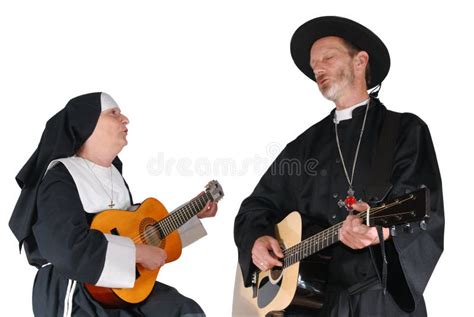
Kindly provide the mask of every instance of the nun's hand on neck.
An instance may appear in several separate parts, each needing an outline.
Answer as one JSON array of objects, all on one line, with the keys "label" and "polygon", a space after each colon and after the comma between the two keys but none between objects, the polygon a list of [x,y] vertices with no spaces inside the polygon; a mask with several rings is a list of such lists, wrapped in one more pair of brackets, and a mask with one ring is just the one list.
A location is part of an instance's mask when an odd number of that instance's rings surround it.
[{"label": "nun's hand on neck", "polygon": [[197,214],[198,218],[214,217],[216,215],[218,208],[217,202],[209,201],[208,201],[204,208]]}]

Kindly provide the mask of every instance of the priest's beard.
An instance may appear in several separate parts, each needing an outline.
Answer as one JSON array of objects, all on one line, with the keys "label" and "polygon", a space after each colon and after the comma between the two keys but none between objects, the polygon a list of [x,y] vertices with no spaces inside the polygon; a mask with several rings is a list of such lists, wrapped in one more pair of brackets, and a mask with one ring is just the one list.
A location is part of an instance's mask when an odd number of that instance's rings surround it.
[{"label": "priest's beard", "polygon": [[336,102],[344,93],[345,89],[353,85],[355,77],[352,67],[341,68],[337,74],[334,82],[328,87],[324,89],[319,86],[320,91],[325,98],[334,102]]}]

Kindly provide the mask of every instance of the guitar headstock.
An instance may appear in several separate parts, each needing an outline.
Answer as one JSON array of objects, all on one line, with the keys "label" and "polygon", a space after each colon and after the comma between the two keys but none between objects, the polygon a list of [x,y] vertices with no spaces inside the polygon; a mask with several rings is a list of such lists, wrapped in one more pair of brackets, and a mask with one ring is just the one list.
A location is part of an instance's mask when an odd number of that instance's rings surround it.
[{"label": "guitar headstock", "polygon": [[371,207],[369,218],[370,226],[379,225],[385,227],[407,223],[416,221],[420,221],[429,217],[429,191],[426,187],[398,197],[374,207]]},{"label": "guitar headstock", "polygon": [[206,186],[206,192],[208,192],[212,197],[213,201],[218,202],[224,195],[224,193],[222,187],[217,180],[211,180]]}]

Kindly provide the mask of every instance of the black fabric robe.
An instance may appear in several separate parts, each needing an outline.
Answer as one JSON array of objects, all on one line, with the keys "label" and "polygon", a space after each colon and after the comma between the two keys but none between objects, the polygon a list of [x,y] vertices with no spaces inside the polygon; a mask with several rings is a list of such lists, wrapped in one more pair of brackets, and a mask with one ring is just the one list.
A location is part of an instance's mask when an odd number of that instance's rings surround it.
[{"label": "black fabric robe", "polygon": [[[380,268],[380,245],[360,250],[353,250],[339,242],[327,250],[332,257],[328,274],[328,297],[323,309],[319,312],[319,316],[426,316],[426,311],[422,294],[443,250],[444,217],[441,180],[435,153],[427,125],[418,117],[409,113],[401,114],[399,131],[393,157],[393,165],[387,182],[381,179],[368,179],[376,159],[376,147],[387,109],[376,99],[372,99],[363,136],[353,182],[356,197],[368,201],[375,198],[381,198],[393,186],[387,198],[398,196],[426,185],[431,192],[431,215],[426,230],[422,230],[418,224],[412,224],[410,230],[397,229],[397,234],[386,241],[388,268],[387,295],[383,296],[383,290],[380,284],[352,296],[347,295],[347,288],[379,275]],[[299,210],[303,220],[303,237],[312,232],[329,227],[344,220],[348,212],[338,207],[337,201],[346,197],[348,185],[337,149],[333,120],[334,112],[311,127],[286,146],[261,179],[252,194],[243,201],[235,222],[234,233],[239,255],[239,260],[246,286],[250,285],[251,273],[256,269],[251,260],[251,249],[256,239],[263,235],[274,235],[274,226],[293,210]],[[339,122],[338,129],[344,160],[350,174],[366,106],[354,109],[352,119]],[[316,312],[308,314],[317,316]]]},{"label": "black fabric robe", "polygon": [[58,164],[45,175],[38,189],[37,206],[37,219],[32,228],[37,247],[32,249],[31,258],[38,259],[39,263],[52,263],[40,268],[35,279],[33,294],[33,308],[35,316],[63,316],[66,291],[69,279],[78,281],[73,296],[72,316],[205,316],[198,304],[178,293],[174,288],[157,282],[151,295],[142,303],[123,309],[105,309],[90,296],[82,284],[87,283],[95,284],[99,279],[104,265],[107,248],[107,240],[101,232],[94,230],[89,230],[90,224],[94,215],[86,213],[81,203],[77,189],[73,179],[63,164]]}]

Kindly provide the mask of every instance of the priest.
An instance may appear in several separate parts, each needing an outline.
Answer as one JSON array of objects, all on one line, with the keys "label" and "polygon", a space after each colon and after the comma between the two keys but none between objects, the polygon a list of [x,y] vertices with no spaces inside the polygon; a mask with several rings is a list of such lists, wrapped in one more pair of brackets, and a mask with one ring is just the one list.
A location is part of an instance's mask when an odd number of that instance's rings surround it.
[{"label": "priest", "polygon": [[[252,274],[255,270],[267,271],[282,264],[282,250],[275,236],[274,226],[295,209],[301,213],[303,224],[303,237],[343,221],[338,234],[341,242],[329,247],[323,257],[329,260],[326,273],[325,300],[321,309],[291,305],[285,310],[285,315],[332,316],[427,316],[423,293],[443,249],[444,217],[441,179],[436,157],[428,126],[416,115],[409,113],[398,113],[388,110],[377,97],[380,87],[390,68],[390,57],[387,48],[377,35],[359,23],[342,17],[324,16],[306,22],[295,31],[291,41],[291,55],[297,67],[309,78],[315,82],[324,97],[334,102],[335,108],[323,119],[309,128],[286,146],[263,176],[250,196],[243,201],[235,221],[234,234],[239,256],[239,262],[246,286],[250,286]],[[423,186],[431,192],[429,220],[391,228],[367,227],[355,213],[368,209],[369,204],[383,201],[415,190]]]}]

